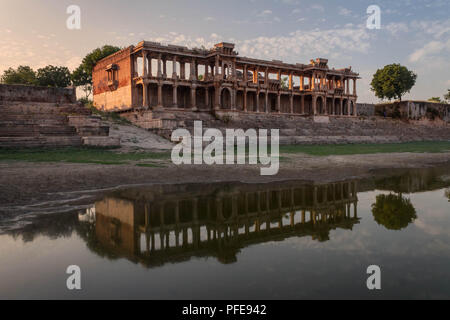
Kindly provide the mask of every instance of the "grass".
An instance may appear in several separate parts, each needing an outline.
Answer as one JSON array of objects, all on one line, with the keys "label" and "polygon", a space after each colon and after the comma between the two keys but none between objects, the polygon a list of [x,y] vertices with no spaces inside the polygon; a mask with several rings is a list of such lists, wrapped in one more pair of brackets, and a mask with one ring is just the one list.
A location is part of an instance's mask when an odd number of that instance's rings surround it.
[{"label": "grass", "polygon": [[[74,148],[73,146],[68,148],[50,149],[0,149],[0,161],[54,162],[83,163],[110,165],[116,165],[133,164],[140,167],[164,167],[164,163],[170,161],[170,152],[140,152],[120,153],[110,149],[87,147]],[[296,145],[280,146],[280,154],[285,155],[301,153],[316,156],[343,155],[408,152],[421,153],[433,153],[450,152],[450,142],[413,142],[409,143],[389,144],[364,144],[342,145]],[[279,161],[284,161],[288,159],[282,156]]]},{"label": "grass", "polygon": [[0,161],[16,161],[39,162],[58,162],[81,163],[86,163],[110,165],[120,165],[149,160],[166,160],[170,159],[170,153],[166,152],[145,152],[123,153],[118,153],[111,149],[82,147],[80,148],[68,147],[70,148],[48,149],[23,149],[19,150],[9,149],[0,149]]},{"label": "grass", "polygon": [[403,153],[407,152],[416,153],[433,153],[450,152],[450,141],[443,141],[441,142],[414,142],[390,144],[366,144],[332,145],[296,145],[280,146],[280,153],[290,154],[301,153],[316,156],[343,155],[366,154],[389,153]]}]

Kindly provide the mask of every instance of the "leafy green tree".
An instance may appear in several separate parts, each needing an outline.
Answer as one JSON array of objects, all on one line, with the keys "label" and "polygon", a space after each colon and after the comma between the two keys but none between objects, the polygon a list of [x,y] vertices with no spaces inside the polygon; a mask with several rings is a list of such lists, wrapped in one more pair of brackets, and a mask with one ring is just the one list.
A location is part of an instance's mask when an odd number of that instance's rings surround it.
[{"label": "leafy green tree", "polygon": [[66,67],[59,67],[50,65],[43,68],[38,69],[36,79],[37,77],[37,83],[39,86],[54,87],[66,87],[70,86],[71,82],[71,75],[69,69]]},{"label": "leafy green tree", "polygon": [[382,225],[389,230],[400,230],[405,228],[417,218],[416,211],[410,200],[405,198],[400,193],[399,195],[393,194],[385,195],[384,194],[376,196],[376,202],[372,206],[372,211],[375,221],[380,225]]},{"label": "leafy green tree", "polygon": [[34,70],[30,67],[28,66],[20,66],[16,69],[10,68],[4,72],[1,78],[2,83],[7,84],[13,84],[32,85],[36,85],[37,81],[36,78],[36,74]]},{"label": "leafy green tree", "polygon": [[450,103],[450,90],[449,88],[447,94],[444,95],[444,99],[449,103]]},{"label": "leafy green tree", "polygon": [[427,100],[430,102],[440,103],[442,102],[440,98],[441,97],[433,97]]},{"label": "leafy green tree", "polygon": [[122,48],[108,45],[95,49],[91,52],[85,56],[80,65],[72,74],[71,78],[74,85],[82,88],[86,95],[86,98],[88,98],[92,92],[92,72],[94,67],[97,62],[106,57],[120,50]]},{"label": "leafy green tree", "polygon": [[375,94],[378,98],[383,99],[387,98],[389,100],[394,99],[398,99],[401,101],[402,96],[406,93],[410,92],[411,88],[415,85],[417,79],[417,75],[413,72],[409,70],[405,67],[398,64],[391,64],[386,66],[382,69],[378,69],[374,75],[371,84],[371,89]]}]

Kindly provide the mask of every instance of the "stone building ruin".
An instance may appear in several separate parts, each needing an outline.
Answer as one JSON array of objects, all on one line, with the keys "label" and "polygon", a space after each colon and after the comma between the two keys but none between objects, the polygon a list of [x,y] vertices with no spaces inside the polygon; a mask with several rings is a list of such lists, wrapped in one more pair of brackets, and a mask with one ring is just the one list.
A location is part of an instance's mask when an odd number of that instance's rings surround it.
[{"label": "stone building ruin", "polygon": [[356,82],[359,78],[359,74],[353,72],[351,67],[342,69],[329,69],[327,59],[318,58],[307,64],[290,64],[277,60],[268,61],[238,56],[234,44],[222,42],[209,49],[189,49],[185,47],[143,41],[134,46],[128,47],[98,62],[93,71],[94,105],[108,111],[150,110],[170,112],[170,110],[209,112],[217,111],[235,113],[269,113],[311,116],[357,116],[357,101]]}]

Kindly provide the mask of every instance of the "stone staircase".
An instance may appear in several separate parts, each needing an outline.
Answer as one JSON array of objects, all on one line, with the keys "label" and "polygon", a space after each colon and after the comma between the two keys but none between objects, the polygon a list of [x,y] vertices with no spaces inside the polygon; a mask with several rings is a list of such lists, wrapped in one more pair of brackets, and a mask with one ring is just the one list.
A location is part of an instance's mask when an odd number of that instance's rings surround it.
[{"label": "stone staircase", "polygon": [[109,137],[109,126],[103,124],[100,117],[92,116],[91,111],[76,103],[65,103],[27,102],[0,101],[0,147],[16,148],[45,147],[59,147],[89,145],[106,146],[115,146],[119,144],[117,140]]},{"label": "stone staircase", "polygon": [[359,143],[393,143],[417,141],[450,141],[450,124],[444,122],[428,123],[424,124],[410,123],[403,121],[376,117],[366,118],[332,117],[321,117],[317,118],[274,114],[244,114],[240,113],[232,114],[213,114],[201,112],[173,111],[160,112],[150,111],[124,113],[123,116],[138,126],[151,130],[164,137],[170,139],[172,131],[177,128],[186,128],[193,134],[194,121],[202,121],[204,131],[208,128],[215,128],[221,130],[224,134],[226,129],[280,129],[280,144],[336,144]]}]

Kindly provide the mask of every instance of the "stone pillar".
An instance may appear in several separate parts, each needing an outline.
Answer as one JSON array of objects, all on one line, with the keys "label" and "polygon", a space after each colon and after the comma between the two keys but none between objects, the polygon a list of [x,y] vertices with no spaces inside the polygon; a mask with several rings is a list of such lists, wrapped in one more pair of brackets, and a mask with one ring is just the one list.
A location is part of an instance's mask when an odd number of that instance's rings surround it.
[{"label": "stone pillar", "polygon": [[133,59],[133,78],[138,76],[138,69],[137,56],[134,56]]},{"label": "stone pillar", "polygon": [[210,105],[209,102],[209,89],[207,86],[205,89],[205,104],[208,109]]},{"label": "stone pillar", "polygon": [[165,57],[164,57],[162,61],[163,61],[163,78],[166,79],[167,77],[167,61]]},{"label": "stone pillar", "polygon": [[278,92],[277,99],[277,112],[280,113],[281,113],[281,94],[282,93]]},{"label": "stone pillar", "polygon": [[317,115],[317,111],[316,108],[317,110],[316,106],[317,98],[316,96],[312,96],[312,112],[314,116]]},{"label": "stone pillar", "polygon": [[161,62],[161,55],[162,54],[158,55],[158,60],[157,65],[158,63],[157,73],[157,77],[160,78],[162,77]]},{"label": "stone pillar", "polygon": [[291,72],[289,75],[289,90],[293,91],[291,90],[293,90],[293,75]]},{"label": "stone pillar", "polygon": [[339,115],[342,116],[343,114],[343,98],[341,98],[340,101],[340,106]]},{"label": "stone pillar", "polygon": [[247,112],[247,90],[248,89],[244,88],[243,93],[243,111],[246,112]]},{"label": "stone pillar", "polygon": [[173,79],[177,79],[178,75],[177,77],[177,68],[176,61],[177,63],[176,59],[176,56],[174,56],[173,59],[173,70],[172,77]]},{"label": "stone pillar", "polygon": [[158,95],[157,99],[158,101],[158,105],[156,106],[160,107],[163,107],[162,89],[162,84],[160,83],[158,83]]},{"label": "stone pillar", "polygon": [[315,75],[313,74],[310,79],[310,86],[311,90],[313,90],[314,92],[315,88]]},{"label": "stone pillar", "polygon": [[259,93],[260,95],[259,89],[256,93],[256,112],[260,112],[259,107]]},{"label": "stone pillar", "polygon": [[190,64],[190,75],[189,80],[193,81],[194,79],[195,81],[195,61],[193,58]]},{"label": "stone pillar", "polygon": [[267,88],[268,85],[269,74],[269,70],[267,67],[265,70],[265,84]]},{"label": "stone pillar", "polygon": [[305,114],[305,97],[303,94],[301,97],[301,114]]},{"label": "stone pillar", "polygon": [[248,76],[247,71],[248,73],[247,66],[248,65],[244,65],[243,70],[243,80],[245,84],[246,85],[248,81]]},{"label": "stone pillar", "polygon": [[197,87],[193,86],[191,88],[191,105],[192,109],[196,109],[196,88]]},{"label": "stone pillar", "polygon": [[258,68],[256,68],[254,69],[253,78],[253,82],[254,84],[258,84],[259,83],[259,79],[258,74],[259,76]]},{"label": "stone pillar", "polygon": [[290,113],[293,114],[294,112],[294,96],[291,92],[290,97]]},{"label": "stone pillar", "polygon": [[304,89],[304,76],[302,76],[304,75],[300,76],[300,91],[303,91]]},{"label": "stone pillar", "polygon": [[176,107],[174,108],[178,107],[177,98],[177,90],[178,86],[174,85],[173,88],[173,107]]},{"label": "stone pillar", "polygon": [[142,71],[142,77],[145,78],[148,76],[147,71],[147,55],[146,51],[142,51],[142,59],[143,63],[142,68],[143,68]]},{"label": "stone pillar", "polygon": [[143,107],[147,109],[149,108],[148,90],[148,84],[144,81],[142,85],[143,85]]},{"label": "stone pillar", "polygon": [[357,95],[357,91],[356,82],[357,80],[355,79],[357,78],[353,79],[353,95],[355,96]]},{"label": "stone pillar", "polygon": [[216,55],[215,66],[215,76],[219,75],[219,55]]},{"label": "stone pillar", "polygon": [[265,95],[265,113],[269,113],[269,98],[268,100],[269,95],[268,90],[266,90]]}]

